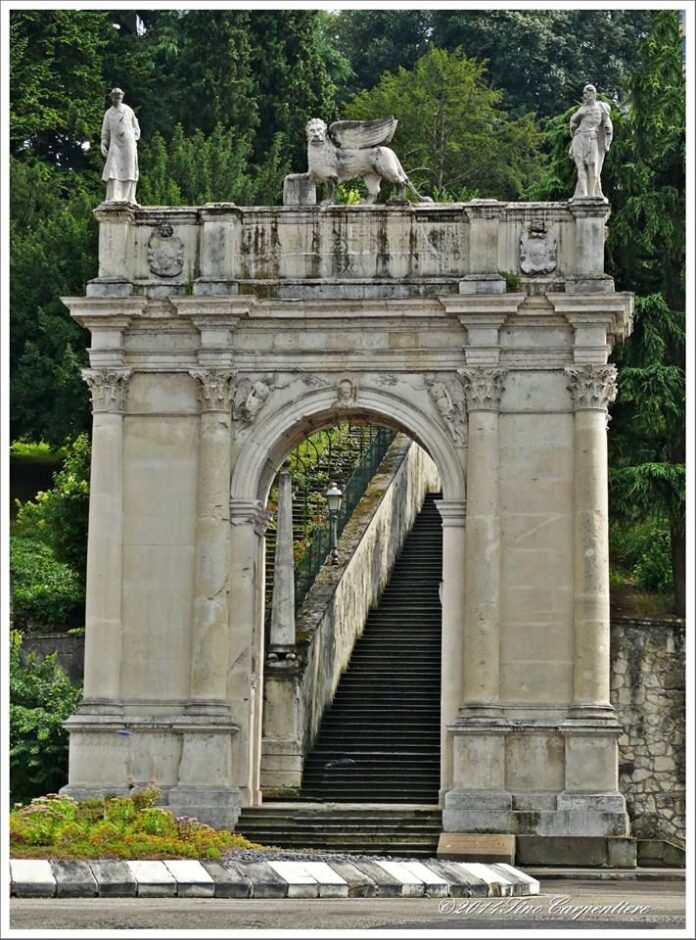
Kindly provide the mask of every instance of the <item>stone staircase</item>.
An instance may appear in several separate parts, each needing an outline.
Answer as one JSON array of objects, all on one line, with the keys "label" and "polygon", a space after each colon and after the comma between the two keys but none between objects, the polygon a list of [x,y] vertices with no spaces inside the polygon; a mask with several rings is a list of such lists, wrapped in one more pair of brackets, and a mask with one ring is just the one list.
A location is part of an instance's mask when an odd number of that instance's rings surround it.
[{"label": "stone staircase", "polygon": [[441,827],[441,812],[437,806],[383,806],[347,804],[332,805],[297,802],[288,802],[243,809],[235,830],[251,840],[267,846],[278,846],[286,850],[313,849],[342,853],[384,854],[413,857],[433,857],[436,853]]},{"label": "stone staircase", "polygon": [[[346,851],[378,851],[393,854],[433,854],[441,828],[441,813],[437,807],[440,773],[441,607],[439,597],[442,562],[441,520],[434,502],[440,494],[428,494],[377,607],[370,612],[363,634],[357,639],[347,671],[342,676],[334,700],[324,714],[315,744],[305,762],[302,787],[295,802],[244,810],[236,828],[250,839],[289,848],[301,846]],[[337,804],[322,809],[322,803]]]},{"label": "stone staircase", "polygon": [[442,567],[441,525],[433,494],[428,494],[377,607],[371,611],[363,633],[356,642],[347,671],[343,674],[332,704],[324,714],[315,745],[305,761],[301,798],[307,800],[330,800],[334,802],[437,803],[440,767],[440,729],[441,607],[438,593]]}]

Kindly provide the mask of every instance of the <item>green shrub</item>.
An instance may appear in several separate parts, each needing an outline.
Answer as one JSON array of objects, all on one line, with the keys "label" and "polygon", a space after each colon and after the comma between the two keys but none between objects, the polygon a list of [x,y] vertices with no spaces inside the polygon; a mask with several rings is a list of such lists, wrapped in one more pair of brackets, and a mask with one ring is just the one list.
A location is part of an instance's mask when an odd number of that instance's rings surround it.
[{"label": "green shrub", "polygon": [[634,524],[614,523],[610,531],[610,550],[613,563],[627,579],[633,581],[646,591],[654,593],[667,594],[673,591],[673,583],[671,557],[671,539],[668,522],[665,518],[657,516],[648,518]]},{"label": "green shrub", "polygon": [[633,573],[638,583],[649,592],[665,594],[672,592],[674,588],[671,552],[671,540],[669,531],[664,527],[656,525],[652,529],[639,559],[633,569]]},{"label": "green shrub", "polygon": [[68,745],[67,733],[61,726],[63,721],[73,713],[81,696],[81,688],[72,682],[57,664],[55,654],[41,660],[32,653],[23,664],[21,660],[21,634],[17,631],[10,631],[10,781],[11,799],[15,802],[25,802],[47,791],[55,790],[67,781]]},{"label": "green shrub", "polygon": [[89,498],[90,444],[86,434],[81,434],[67,448],[63,467],[53,475],[53,487],[47,491],[38,493],[34,500],[19,504],[16,522],[16,531],[20,534],[42,541],[51,548],[57,561],[71,567],[83,584],[85,579]]},{"label": "green shrub", "polygon": [[10,541],[10,565],[12,585],[13,618],[15,625],[27,629],[39,629],[58,630],[84,623],[84,587],[77,573],[69,566],[57,561],[51,548],[40,540],[22,535],[12,535]]},{"label": "green shrub", "polygon": [[237,834],[223,830],[215,830],[189,817],[176,818],[170,810],[154,806],[160,794],[156,787],[150,786],[127,797],[111,797],[81,802],[54,793],[33,800],[29,805],[14,809],[10,815],[11,853],[13,857],[97,858],[114,857],[131,859],[152,858],[220,858],[224,852],[239,848],[252,849],[260,847]]}]

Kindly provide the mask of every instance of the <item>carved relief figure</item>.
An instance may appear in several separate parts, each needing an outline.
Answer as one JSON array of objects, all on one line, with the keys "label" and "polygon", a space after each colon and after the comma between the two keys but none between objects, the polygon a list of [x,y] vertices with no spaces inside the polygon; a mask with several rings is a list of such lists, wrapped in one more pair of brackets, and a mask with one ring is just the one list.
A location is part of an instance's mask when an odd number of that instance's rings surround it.
[{"label": "carved relief figure", "polygon": [[557,267],[557,241],[547,230],[544,221],[530,223],[526,231],[523,231],[520,237],[520,270],[527,275],[551,273]]},{"label": "carved relief figure", "polygon": [[182,240],[173,234],[173,227],[168,223],[162,223],[151,235],[148,241],[148,261],[151,272],[159,277],[174,277],[182,271],[184,256],[184,248]]},{"label": "carved relief figure", "polygon": [[426,387],[438,411],[443,418],[453,440],[456,445],[461,446],[466,445],[467,427],[467,420],[466,409],[461,382],[457,380],[447,384],[443,381],[429,377],[425,379]]},{"label": "carved relief figure", "polygon": [[355,403],[357,395],[357,389],[354,384],[350,379],[342,379],[337,386],[337,405],[342,406],[347,406]]},{"label": "carved relief figure", "polygon": [[114,88],[110,94],[112,106],[105,112],[101,132],[101,154],[107,160],[101,177],[107,184],[106,202],[123,201],[130,203],[135,203],[136,184],[139,177],[137,142],[140,138],[140,128],[136,117],[132,109],[123,103],[124,93],[120,88]]},{"label": "carved relief figure", "polygon": [[326,185],[327,197],[323,204],[334,204],[336,182],[360,177],[364,180],[368,193],[365,204],[374,204],[378,195],[382,178],[398,186],[398,200],[405,201],[406,188],[421,201],[432,201],[421,196],[410,182],[395,153],[383,144],[390,142],[396,129],[398,122],[394,117],[372,121],[341,121],[332,123],[328,129],[326,123],[318,118],[312,118],[307,122],[308,162],[309,178],[316,183]]},{"label": "carved relief figure", "polygon": [[575,163],[577,171],[577,184],[573,198],[603,198],[600,179],[604,158],[610,147],[613,133],[609,104],[598,101],[595,85],[587,84],[583,91],[583,105],[570,117],[570,132],[572,137],[569,152]]}]

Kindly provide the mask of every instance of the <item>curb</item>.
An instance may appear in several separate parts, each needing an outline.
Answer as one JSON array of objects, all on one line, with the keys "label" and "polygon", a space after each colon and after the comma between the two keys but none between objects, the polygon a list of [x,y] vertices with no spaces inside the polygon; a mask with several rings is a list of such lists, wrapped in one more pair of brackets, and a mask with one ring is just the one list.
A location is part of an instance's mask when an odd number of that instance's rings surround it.
[{"label": "curb", "polygon": [[115,860],[81,861],[18,859],[10,860],[10,894],[15,897],[150,897],[282,898],[417,897],[515,897],[539,894],[539,880],[507,864],[484,864],[434,860],[390,860],[362,858],[348,861],[213,861],[179,860],[155,861],[125,861]]}]

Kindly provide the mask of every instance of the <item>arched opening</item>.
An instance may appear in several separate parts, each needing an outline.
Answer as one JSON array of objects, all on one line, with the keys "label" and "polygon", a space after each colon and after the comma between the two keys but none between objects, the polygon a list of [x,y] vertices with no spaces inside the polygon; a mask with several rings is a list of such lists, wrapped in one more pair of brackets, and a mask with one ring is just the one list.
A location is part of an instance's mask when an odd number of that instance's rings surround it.
[{"label": "arched opening", "polygon": [[[355,767],[354,740],[346,739],[346,714],[336,719],[339,686],[346,680],[355,643],[369,640],[365,623],[379,608],[379,600],[390,579],[380,569],[362,593],[370,596],[363,612],[337,612],[330,595],[343,587],[334,572],[320,571],[321,584],[309,599],[309,613],[300,602],[295,610],[297,632],[295,649],[276,651],[271,634],[271,619],[264,600],[271,597],[270,564],[256,609],[265,612],[259,615],[256,650],[257,686],[252,717],[250,769],[257,782],[256,793],[266,799],[291,798],[354,799],[357,789],[332,789],[333,776],[324,772],[319,782],[315,771],[311,788],[302,772],[316,742],[324,748],[313,761],[324,769]],[[411,406],[379,390],[367,407],[368,391],[361,391],[360,401],[336,409],[335,398],[327,409],[321,394],[311,393],[300,403],[295,403],[293,424],[287,410],[269,415],[245,444],[232,477],[233,501],[243,488],[265,508],[277,509],[277,477],[286,459],[306,442],[338,426],[388,429],[394,437],[397,455],[390,468],[405,480],[409,469],[402,466],[411,443],[433,470],[429,481],[431,530],[434,515],[437,525],[438,550],[443,548],[440,521],[433,496],[451,505],[453,495],[463,504],[462,462],[447,439]],[[414,712],[413,694],[430,697],[430,779],[424,789],[402,787],[403,802],[436,802],[444,784],[446,756],[439,753],[444,719],[440,681],[440,653],[443,621],[441,610],[443,567],[439,556],[429,561],[430,592],[428,618],[438,617],[427,663],[417,675],[426,650],[423,604],[415,603],[410,625],[404,607],[423,586],[402,573],[401,586],[393,589],[391,601],[399,600],[392,614],[382,615],[382,635],[362,657],[378,667],[372,676],[365,675],[363,690],[355,688],[353,698],[385,684],[402,693],[401,716]],[[419,761],[419,749],[411,747],[422,727],[411,734],[406,726],[398,741],[399,714],[392,696],[383,703],[389,713],[391,730],[376,713],[373,738],[375,761],[381,761],[384,784],[388,776],[409,779],[403,752],[410,751],[409,760]],[[411,515],[395,546],[380,546],[377,554],[400,556],[408,534],[422,507],[426,492],[409,493]],[[322,738],[322,718],[331,711],[336,734],[329,750]],[[364,800],[393,802],[393,792],[381,799],[374,789],[364,792]],[[341,490],[348,481],[335,472]],[[379,660],[392,666],[389,677]],[[386,563],[394,570],[395,556]],[[325,783],[322,796],[316,783]],[[385,644],[393,643],[393,656]],[[354,622],[346,628],[346,617]],[[371,637],[377,628],[370,624]],[[402,760],[401,774],[396,757]]]}]

